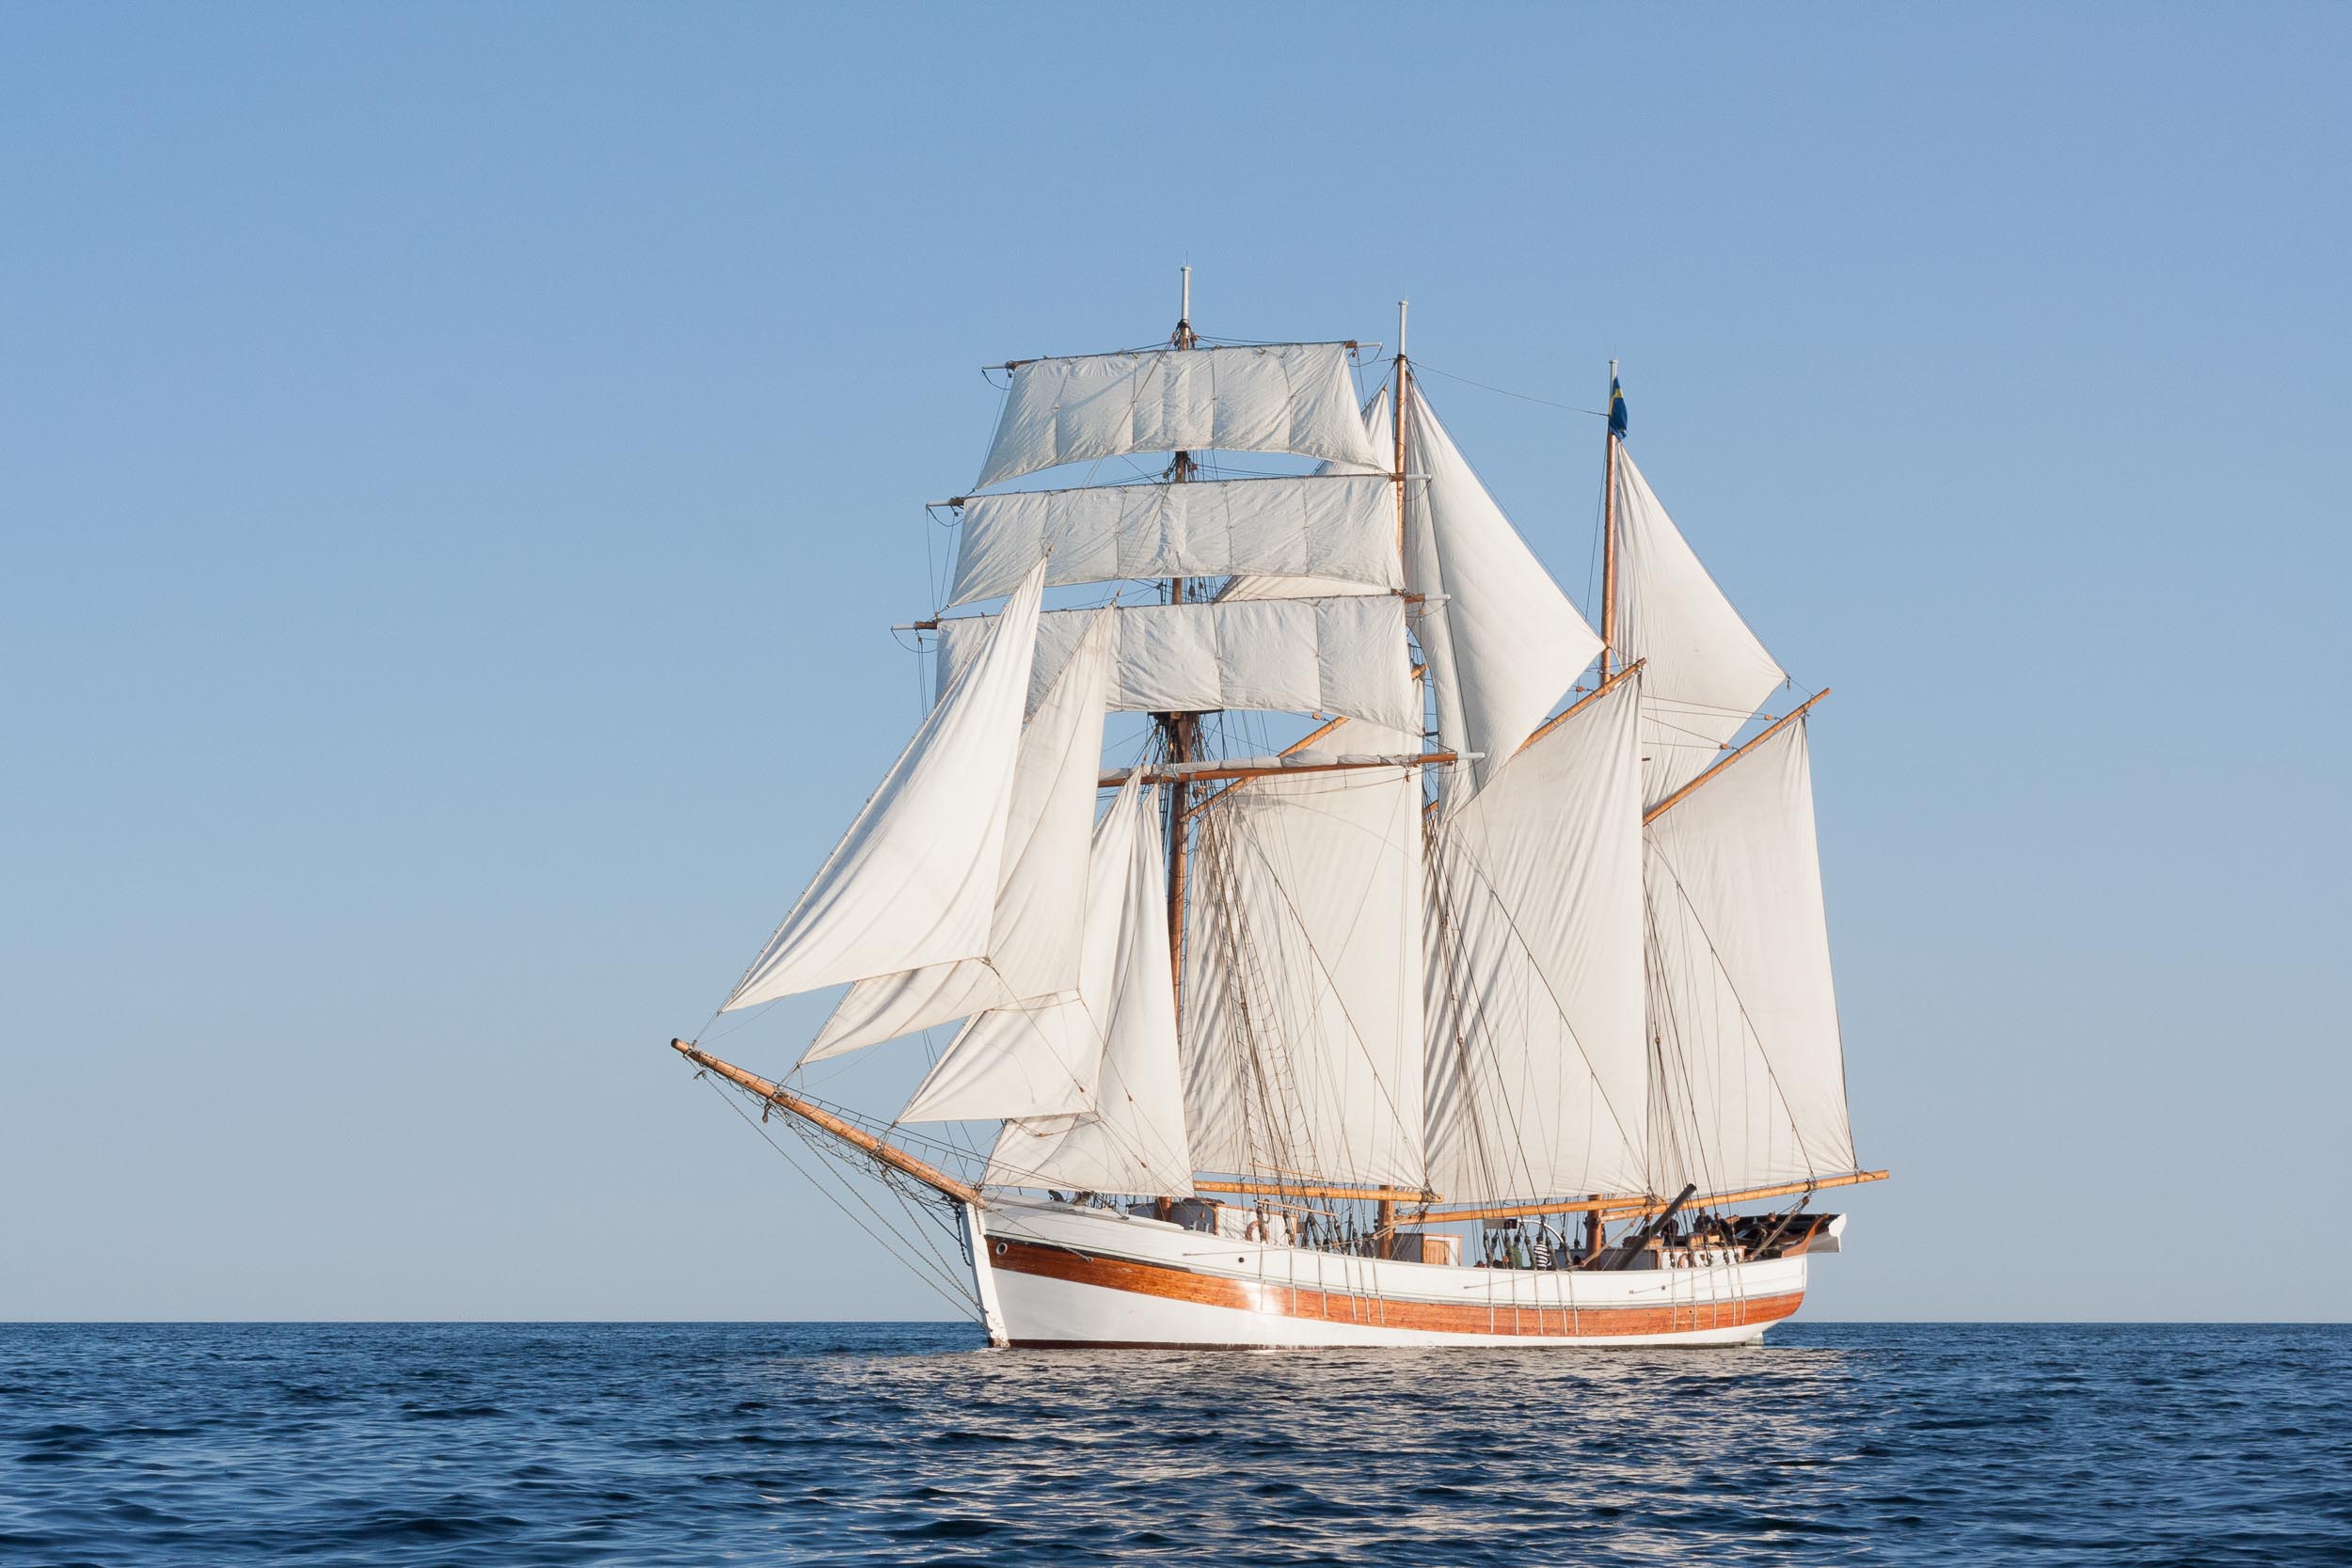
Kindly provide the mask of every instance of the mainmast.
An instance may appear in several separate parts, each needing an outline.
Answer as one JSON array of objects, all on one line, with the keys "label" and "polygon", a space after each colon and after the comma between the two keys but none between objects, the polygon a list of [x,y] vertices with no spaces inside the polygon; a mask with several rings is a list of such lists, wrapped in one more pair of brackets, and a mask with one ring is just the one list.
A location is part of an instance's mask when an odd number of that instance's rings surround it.
[{"label": "mainmast", "polygon": [[[1392,413],[1392,472],[1396,492],[1397,516],[1397,546],[1401,562],[1406,552],[1407,509],[1406,470],[1409,363],[1406,353],[1406,335],[1409,300],[1400,298]],[[1377,1199],[1375,1221],[1375,1236],[1386,1239],[1393,1233],[1396,1222],[1395,1201],[1391,1197]]]},{"label": "mainmast", "polygon": [[1602,644],[1599,655],[1598,678],[1605,685],[1610,673],[1611,657],[1616,639],[1617,573],[1616,558],[1615,493],[1617,438],[1616,411],[1618,360],[1612,358],[1609,412],[1604,423],[1604,503]]}]

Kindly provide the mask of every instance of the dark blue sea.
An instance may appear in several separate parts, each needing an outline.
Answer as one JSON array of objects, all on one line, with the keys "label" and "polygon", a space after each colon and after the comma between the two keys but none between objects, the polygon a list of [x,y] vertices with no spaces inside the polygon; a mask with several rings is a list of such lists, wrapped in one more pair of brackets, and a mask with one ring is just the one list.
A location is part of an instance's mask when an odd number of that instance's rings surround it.
[{"label": "dark blue sea", "polygon": [[1200,1354],[986,1353],[970,1329],[931,1324],[0,1326],[0,1561],[10,1565],[946,1563],[2352,1563],[2352,1327],[1863,1325],[1778,1327],[1765,1348],[1701,1351]]}]

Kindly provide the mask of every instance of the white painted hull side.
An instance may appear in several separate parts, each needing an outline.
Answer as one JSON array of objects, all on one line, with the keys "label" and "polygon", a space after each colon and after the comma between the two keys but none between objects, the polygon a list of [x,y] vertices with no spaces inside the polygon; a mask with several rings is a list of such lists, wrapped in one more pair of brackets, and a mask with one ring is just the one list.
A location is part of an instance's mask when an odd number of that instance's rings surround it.
[{"label": "white painted hull side", "polygon": [[1604,1272],[1487,1269],[1376,1259],[1217,1236],[1113,1212],[997,1198],[977,1220],[982,1242],[974,1261],[994,1343],[1028,1347],[1295,1348],[1387,1346],[1692,1346],[1752,1342],[1797,1308],[1806,1283],[1804,1257],[1699,1267]]}]

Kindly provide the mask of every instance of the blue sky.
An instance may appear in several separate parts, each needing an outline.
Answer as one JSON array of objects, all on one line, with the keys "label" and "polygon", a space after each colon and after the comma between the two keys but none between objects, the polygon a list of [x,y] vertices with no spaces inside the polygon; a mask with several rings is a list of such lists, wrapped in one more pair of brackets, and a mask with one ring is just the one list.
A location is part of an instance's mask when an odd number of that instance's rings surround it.
[{"label": "blue sky", "polygon": [[[1816,1271],[1820,1317],[2344,1317],[2352,1267],[2304,1221],[2346,1197],[2346,548],[2348,14],[2339,7],[878,8],[12,7],[0,15],[0,703],[13,764],[0,775],[1,1318],[926,1316],[928,1299],[674,1062],[885,767],[919,712],[918,670],[885,628],[930,610],[927,501],[969,485],[995,414],[982,363],[1159,338],[1188,260],[1201,329],[1224,337],[1387,337],[1404,293],[1432,399],[1561,582],[1584,597],[1599,440],[1595,420],[1468,384],[1593,407],[1620,356],[1642,466],[1762,638],[1804,684],[1835,687],[1812,736],[1859,1148],[1899,1180],[1853,1196],[1852,1251]],[[822,1009],[779,1007],[743,1049],[781,1068]]]}]

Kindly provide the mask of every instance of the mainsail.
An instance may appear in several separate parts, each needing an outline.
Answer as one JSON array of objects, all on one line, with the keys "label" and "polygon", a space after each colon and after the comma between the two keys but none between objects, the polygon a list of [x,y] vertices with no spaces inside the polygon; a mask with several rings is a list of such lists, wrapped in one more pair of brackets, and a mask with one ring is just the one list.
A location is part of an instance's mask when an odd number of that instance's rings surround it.
[{"label": "mainsail", "polygon": [[1814,1179],[1855,1168],[1818,858],[1805,727],[1802,720],[1761,741],[1652,822],[1646,832],[1650,1019],[1657,1065],[1652,1185],[1662,1192],[1692,1180],[1707,1192]]},{"label": "mainsail", "polygon": [[[1227,792],[1200,811],[1187,925],[1186,1110],[1197,1162],[1204,1168],[1241,1172],[1263,1165],[1346,1181],[1422,1188],[1421,886],[1422,793],[1417,768],[1400,768],[1261,779]],[[1350,725],[1348,746],[1411,754],[1419,736]]]},{"label": "mainsail", "polygon": [[1644,1035],[1641,810],[1635,737],[1639,679],[1626,679],[1503,763],[1482,790],[1446,818],[1433,837],[1428,924],[1431,958],[1427,997],[1430,1183],[1453,1198],[1472,1201],[1524,1200],[1559,1193],[1643,1191],[1649,1064]]}]

